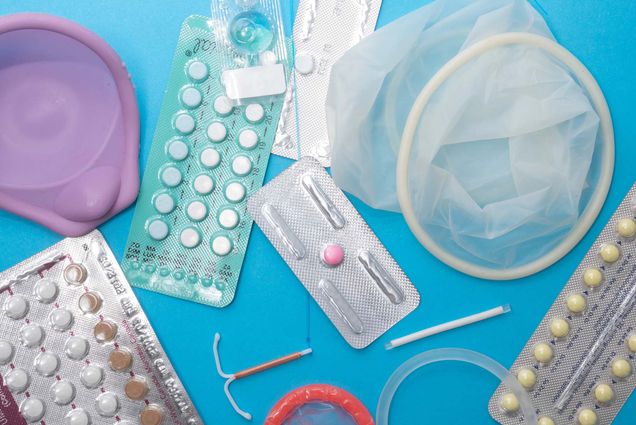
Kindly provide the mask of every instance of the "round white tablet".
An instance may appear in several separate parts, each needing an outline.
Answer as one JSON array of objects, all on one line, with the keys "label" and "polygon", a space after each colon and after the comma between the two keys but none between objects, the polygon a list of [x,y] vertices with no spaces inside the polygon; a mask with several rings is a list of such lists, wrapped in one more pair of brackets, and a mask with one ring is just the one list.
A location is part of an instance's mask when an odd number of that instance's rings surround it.
[{"label": "round white tablet", "polygon": [[162,193],[155,196],[154,200],[154,204],[155,208],[159,213],[164,214],[168,214],[172,212],[175,207],[175,203],[174,198],[170,195],[166,193]]},{"label": "round white tablet", "polygon": [[243,149],[250,150],[257,146],[258,140],[258,136],[256,132],[252,129],[243,129],[239,134],[239,144]]},{"label": "round white tablet", "polygon": [[228,201],[235,203],[242,201],[246,195],[246,191],[245,187],[242,183],[238,182],[231,182],[226,186],[225,191],[225,196]]},{"label": "round white tablet", "polygon": [[84,338],[77,336],[72,336],[66,341],[65,348],[65,352],[70,359],[76,360],[80,360],[84,358],[88,353],[90,347],[88,341]]},{"label": "round white tablet", "polygon": [[189,152],[188,145],[181,140],[175,140],[170,142],[168,146],[167,151],[169,157],[176,161],[180,161],[184,159],[188,156]]},{"label": "round white tablet", "polygon": [[75,389],[74,385],[70,382],[66,380],[60,380],[55,383],[51,388],[50,393],[51,398],[53,402],[59,405],[67,405],[72,402],[75,397]]},{"label": "round white tablet", "polygon": [[619,235],[625,238],[633,238],[636,234],[636,223],[633,219],[629,218],[625,218],[620,220],[617,224],[616,228]]},{"label": "round white tablet", "polygon": [[212,244],[212,249],[215,254],[220,256],[224,256],[230,253],[232,247],[232,243],[228,237],[224,236],[218,236],[213,239]]},{"label": "round white tablet", "polygon": [[35,283],[33,292],[36,298],[41,302],[47,304],[52,302],[56,299],[58,291],[58,285],[54,281],[47,279],[42,279]]},{"label": "round white tablet", "polygon": [[252,168],[252,162],[248,157],[243,155],[239,155],[234,158],[232,162],[232,169],[233,173],[239,176],[246,176],[251,172]]},{"label": "round white tablet", "polygon": [[25,391],[28,387],[30,382],[30,376],[24,369],[16,368],[9,371],[5,377],[5,383],[11,392],[16,393],[21,393]]},{"label": "round white tablet", "polygon": [[104,372],[103,368],[93,364],[89,364],[82,369],[80,373],[80,380],[85,387],[90,389],[97,388],[103,382],[104,376]]},{"label": "round white tablet", "polygon": [[46,377],[54,375],[59,369],[60,365],[60,360],[58,356],[52,353],[48,352],[42,352],[36,357],[35,362],[35,368],[37,372],[41,375]]},{"label": "round white tablet", "polygon": [[201,152],[200,156],[200,160],[203,166],[210,168],[214,168],[220,164],[221,158],[219,153],[216,149],[212,148],[206,148]]},{"label": "round white tablet", "polygon": [[185,113],[181,113],[176,116],[174,120],[174,126],[177,131],[182,134],[187,135],[193,132],[196,126],[194,118],[189,114]]},{"label": "round white tablet", "polygon": [[193,248],[199,245],[200,241],[200,233],[195,229],[191,227],[183,229],[180,235],[180,241],[183,246],[187,248]]},{"label": "round white tablet", "polygon": [[331,151],[331,147],[328,140],[319,140],[316,146],[316,152],[318,156],[326,158],[330,156]]},{"label": "round white tablet", "polygon": [[203,202],[199,201],[192,201],[187,207],[186,211],[189,218],[194,221],[200,221],[204,219],[207,215],[208,211],[207,206]]},{"label": "round white tablet", "polygon": [[151,238],[158,240],[162,240],[166,238],[169,233],[169,228],[167,224],[162,220],[157,219],[150,222],[147,228],[147,231]]},{"label": "round white tablet", "polygon": [[315,61],[313,55],[307,52],[300,52],[296,54],[294,64],[296,71],[303,75],[309,74],[313,72],[315,64]]},{"label": "round white tablet", "polygon": [[44,338],[44,331],[42,327],[36,324],[31,323],[24,326],[20,329],[20,339],[23,345],[30,348],[39,346]]},{"label": "round white tablet", "polygon": [[193,181],[193,186],[196,192],[202,195],[206,195],[212,192],[214,188],[214,183],[213,179],[209,176],[204,174],[201,174],[195,178],[194,183]]},{"label": "round white tablet", "polygon": [[245,118],[251,123],[258,123],[263,120],[265,113],[263,106],[257,103],[247,105],[245,112]]},{"label": "round white tablet", "polygon": [[21,404],[20,408],[20,412],[26,421],[30,423],[34,423],[40,421],[43,417],[46,411],[46,407],[44,403],[41,399],[34,397],[29,397]]},{"label": "round white tablet", "polygon": [[64,308],[57,308],[52,311],[49,316],[49,320],[51,325],[53,329],[60,331],[64,331],[69,329],[73,323],[73,317],[72,313],[68,310]]},{"label": "round white tablet", "polygon": [[173,187],[177,186],[181,183],[182,179],[182,175],[180,171],[176,167],[170,166],[163,169],[161,173],[161,180],[165,185],[169,187]]},{"label": "round white tablet", "polygon": [[227,134],[227,130],[224,124],[220,122],[216,121],[210,124],[207,129],[207,135],[209,139],[213,142],[217,143],[222,141],[226,138]]},{"label": "round white tablet", "polygon": [[228,97],[224,96],[218,96],[214,101],[213,106],[214,110],[218,115],[225,116],[229,115],[233,109],[233,105],[231,101]]},{"label": "round white tablet", "polygon": [[583,276],[583,280],[586,286],[590,288],[596,288],[601,284],[603,279],[603,275],[601,271],[597,268],[590,268],[585,270]]},{"label": "round white tablet", "polygon": [[9,318],[17,320],[25,317],[28,312],[29,308],[29,304],[27,300],[23,296],[19,295],[12,295],[5,301],[4,308],[5,313]]},{"label": "round white tablet", "polygon": [[91,425],[91,420],[89,414],[83,409],[77,408],[68,413],[66,417],[66,425]]},{"label": "round white tablet", "polygon": [[222,210],[219,214],[218,219],[219,225],[223,228],[229,230],[234,229],[238,225],[239,221],[239,216],[235,209],[227,208]]},{"label": "round white tablet", "polygon": [[0,341],[0,365],[3,365],[8,363],[12,360],[14,351],[14,348],[12,344],[7,341],[1,340]]},{"label": "round white tablet", "polygon": [[185,107],[190,108],[196,108],[201,104],[202,100],[202,94],[197,88],[193,87],[185,87],[181,92],[181,101]]},{"label": "round white tablet", "polygon": [[112,417],[118,412],[119,408],[119,400],[116,394],[110,392],[106,392],[101,394],[97,397],[95,406],[97,411],[101,416],[108,417]]},{"label": "round white tablet", "polygon": [[267,50],[262,52],[259,54],[259,64],[262,65],[273,65],[277,63],[278,61],[276,54],[272,51],[271,50]]},{"label": "round white tablet", "polygon": [[614,263],[619,259],[620,255],[620,249],[616,245],[612,243],[603,244],[600,249],[600,255],[601,259],[607,263]]},{"label": "round white tablet", "polygon": [[189,77],[193,80],[198,82],[205,80],[208,76],[208,70],[207,66],[203,62],[195,60],[190,63],[187,68],[187,73]]}]

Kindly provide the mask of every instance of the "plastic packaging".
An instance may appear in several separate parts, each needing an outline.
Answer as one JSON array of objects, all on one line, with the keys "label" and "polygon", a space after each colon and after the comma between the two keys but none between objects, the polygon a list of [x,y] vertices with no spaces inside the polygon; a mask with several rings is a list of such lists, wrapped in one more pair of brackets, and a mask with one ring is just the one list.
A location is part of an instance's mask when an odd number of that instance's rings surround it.
[{"label": "plastic packaging", "polygon": [[376,425],[389,425],[390,405],[399,386],[408,376],[416,370],[429,364],[445,361],[458,361],[473,364],[487,370],[501,380],[503,384],[512,392],[518,401],[521,410],[524,414],[528,424],[537,425],[537,420],[531,400],[527,393],[508,370],[490,357],[474,351],[458,348],[442,348],[424,352],[413,357],[398,367],[388,380],[383,389],[378,402],[376,413]]},{"label": "plastic packaging", "polygon": [[192,15],[183,24],[169,80],[130,231],[122,267],[132,285],[217,307],[224,307],[233,300],[253,222],[246,210],[246,199],[262,185],[282,104],[282,98],[269,103],[256,102],[235,106],[224,93],[219,78],[226,52],[218,48],[208,18]]},{"label": "plastic packaging", "polygon": [[355,348],[365,348],[419,305],[419,293],[389,253],[343,193],[336,185],[317,160],[311,157],[306,157],[297,162],[266,185],[248,200],[248,211],[283,258],[348,343]]},{"label": "plastic packaging", "polygon": [[203,423],[171,364],[154,331],[104,239],[97,230],[81,238],[66,239],[0,274],[3,285],[0,295],[0,417],[5,424],[20,425],[31,424],[110,425],[114,423],[148,425],[195,425]]},{"label": "plastic packaging", "polygon": [[438,0],[377,31],[349,50],[333,68],[326,110],[332,146],[332,173],[337,184],[373,207],[403,212],[413,233],[430,252],[446,263],[466,273],[489,279],[511,279],[534,273],[558,260],[584,235],[603,204],[611,179],[614,153],[612,124],[607,105],[594,79],[578,60],[555,42],[542,17],[525,0]]},{"label": "plastic packaging", "polygon": [[[636,376],[633,371],[636,366],[636,241],[636,184],[631,189],[566,284],[514,363],[511,369],[533,399],[538,413],[557,423],[570,423],[575,418],[581,423],[610,424],[636,386]],[[523,423],[519,412],[502,412],[498,405],[504,391],[500,388],[491,399],[490,414],[500,423],[508,425]]]}]

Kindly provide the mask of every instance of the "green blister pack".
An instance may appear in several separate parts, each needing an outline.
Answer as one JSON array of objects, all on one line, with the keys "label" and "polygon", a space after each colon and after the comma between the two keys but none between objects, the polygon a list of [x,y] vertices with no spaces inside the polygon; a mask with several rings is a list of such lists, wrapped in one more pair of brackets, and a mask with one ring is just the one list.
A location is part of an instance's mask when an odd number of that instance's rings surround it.
[{"label": "green blister pack", "polygon": [[282,97],[237,105],[227,98],[220,78],[229,53],[216,42],[210,18],[191,15],[183,24],[138,200],[122,264],[122,268],[133,286],[217,307],[227,306],[234,297],[253,221],[246,209],[246,199],[262,185],[283,102]]}]

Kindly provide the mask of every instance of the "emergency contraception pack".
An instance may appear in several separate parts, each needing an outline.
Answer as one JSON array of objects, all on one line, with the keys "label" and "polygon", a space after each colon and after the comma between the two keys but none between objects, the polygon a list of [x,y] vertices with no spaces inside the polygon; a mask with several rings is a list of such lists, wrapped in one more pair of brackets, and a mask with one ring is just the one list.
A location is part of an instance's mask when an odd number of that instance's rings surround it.
[{"label": "emergency contraception pack", "polygon": [[256,222],[299,279],[349,344],[356,349],[366,347],[419,305],[419,293],[392,257],[317,160],[306,156],[278,176],[251,197],[248,201],[248,210]]},{"label": "emergency contraception pack", "polygon": [[330,146],[327,134],[325,103],[330,77],[331,67],[348,49],[374,30],[382,1],[378,0],[361,0],[344,2],[340,0],[300,0],[294,24],[294,47],[295,51],[294,70],[289,83],[272,153],[297,160],[304,156],[310,155],[319,160],[323,166],[330,166]]},{"label": "emergency contraception pack", "polygon": [[0,342],[0,423],[14,425],[30,423],[61,425],[117,424],[122,425],[196,425],[202,422],[108,246],[97,230],[83,237],[63,241],[0,274],[0,325],[3,330]]},{"label": "emergency contraception pack", "polygon": [[[610,424],[636,386],[636,310],[636,185],[634,185],[565,286],[511,368],[521,385],[527,389],[539,417],[539,425],[562,425],[575,423],[582,425]],[[524,423],[518,408],[518,399],[513,395],[500,386],[490,401],[489,410],[494,419],[504,425]]]},{"label": "emergency contraception pack", "polygon": [[[258,75],[225,72],[234,59],[239,62],[245,55],[238,50],[232,50],[216,38],[212,19],[200,16],[191,16],[183,24],[166,92],[134,217],[122,266],[132,285],[181,298],[219,307],[225,306],[233,300],[253,220],[246,213],[245,199],[262,185],[281,108],[282,96],[242,100],[241,104],[227,96],[221,77],[236,82],[237,93],[254,92],[255,86],[247,87],[250,81],[258,86]],[[266,51],[272,55],[262,55],[268,62],[276,61],[276,53]],[[249,67],[237,70],[252,72]]]}]

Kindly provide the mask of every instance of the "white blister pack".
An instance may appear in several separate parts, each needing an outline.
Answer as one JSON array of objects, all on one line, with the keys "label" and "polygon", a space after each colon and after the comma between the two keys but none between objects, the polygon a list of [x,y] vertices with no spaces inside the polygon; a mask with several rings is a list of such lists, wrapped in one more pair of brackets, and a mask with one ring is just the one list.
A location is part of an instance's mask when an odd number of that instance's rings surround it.
[{"label": "white blister pack", "polygon": [[[510,369],[528,392],[539,417],[538,425],[597,425],[610,424],[636,386],[636,262],[636,185],[634,185],[566,284]],[[500,423],[506,425],[527,423],[521,414],[516,398],[500,386],[490,400],[489,412]]]},{"label": "white blister pack", "polygon": [[305,157],[290,167],[253,195],[248,201],[248,211],[280,254],[341,334],[352,347],[360,349],[370,344],[419,305],[419,293],[389,253],[343,193],[334,183],[318,161],[310,157]]},{"label": "white blister pack", "polygon": [[0,412],[3,424],[22,425],[29,423],[56,425],[195,425],[203,423],[184,388],[116,260],[100,233],[95,231],[83,237],[66,239],[0,274],[0,399]]},{"label": "white blister pack", "polygon": [[334,63],[351,47],[356,44],[365,36],[374,31],[382,1],[378,0],[355,0],[344,2],[340,0],[300,0],[294,24],[293,34],[294,48],[294,67],[287,91],[272,153],[297,160],[305,156],[314,156],[325,167],[330,166],[330,148],[327,131],[325,104],[331,68]]}]

